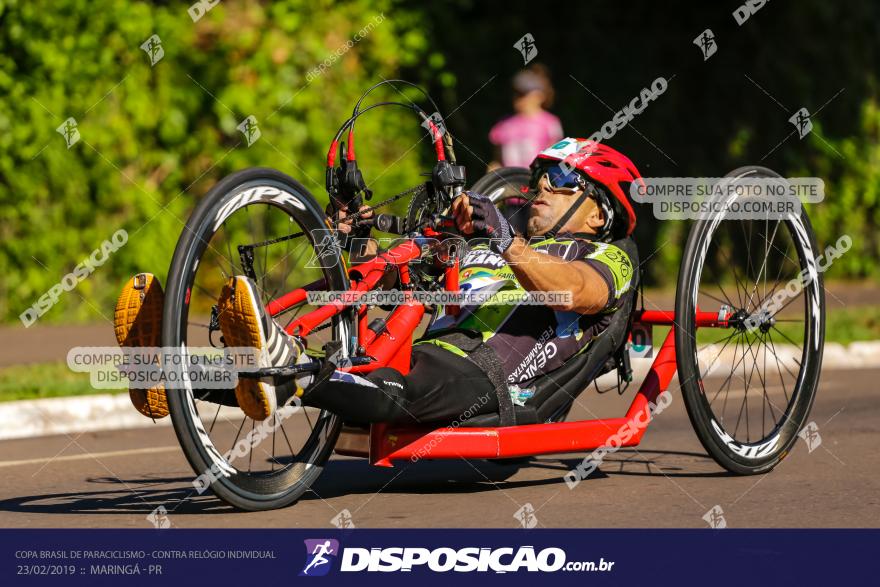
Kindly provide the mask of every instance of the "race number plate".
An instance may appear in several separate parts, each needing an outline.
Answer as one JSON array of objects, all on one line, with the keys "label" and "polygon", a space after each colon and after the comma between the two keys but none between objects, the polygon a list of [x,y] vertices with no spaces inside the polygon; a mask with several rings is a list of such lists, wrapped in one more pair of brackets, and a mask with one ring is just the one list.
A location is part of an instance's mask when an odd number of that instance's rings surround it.
[{"label": "race number plate", "polygon": [[652,325],[638,322],[634,322],[631,331],[631,342],[629,352],[631,358],[649,358],[653,357],[653,348]]}]

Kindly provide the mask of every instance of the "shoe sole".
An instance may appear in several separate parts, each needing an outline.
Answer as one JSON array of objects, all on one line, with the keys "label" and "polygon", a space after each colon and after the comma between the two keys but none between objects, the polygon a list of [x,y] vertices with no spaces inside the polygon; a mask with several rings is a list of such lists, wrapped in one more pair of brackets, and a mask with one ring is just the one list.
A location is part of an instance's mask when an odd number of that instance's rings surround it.
[{"label": "shoe sole", "polygon": [[[225,345],[229,347],[251,347],[261,356],[264,350],[263,344],[266,334],[259,318],[252,310],[254,301],[259,302],[259,298],[246,280],[233,277],[224,287],[218,302],[219,321]],[[274,389],[259,380],[240,378],[235,391],[239,406],[248,417],[258,421],[264,420],[270,416],[276,407]]]},{"label": "shoe sole", "polygon": [[[160,283],[152,273],[139,273],[130,279],[123,288],[117,300],[114,316],[114,330],[119,347],[158,347],[161,343],[161,330],[164,295]],[[130,398],[135,408],[143,415],[154,419],[165,418],[169,413],[166,392],[163,383],[148,389],[129,389]]]}]

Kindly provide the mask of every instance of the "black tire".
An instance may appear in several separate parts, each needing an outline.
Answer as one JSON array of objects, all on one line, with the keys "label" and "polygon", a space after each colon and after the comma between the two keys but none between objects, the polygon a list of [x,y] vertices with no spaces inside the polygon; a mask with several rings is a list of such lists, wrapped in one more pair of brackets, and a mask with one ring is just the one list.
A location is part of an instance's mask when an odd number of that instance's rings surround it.
[{"label": "black tire", "polygon": [[[177,244],[169,273],[163,319],[162,341],[165,347],[181,348],[187,344],[187,333],[193,326],[189,323],[190,295],[200,286],[195,274],[202,271],[212,253],[200,264],[214,237],[222,238],[219,234],[236,212],[246,213],[249,221],[252,210],[283,217],[282,222],[296,223],[308,236],[308,242],[302,241],[302,248],[309,252],[315,251],[311,230],[327,229],[321,207],[303,186],[288,176],[273,169],[253,168],[232,174],[215,185],[194,210]],[[246,510],[266,510],[286,506],[297,500],[319,476],[332,452],[340,430],[341,419],[327,412],[321,412],[302,446],[280,470],[275,470],[275,439],[272,440],[272,472],[251,473],[239,470],[216,447],[198,412],[193,390],[187,386],[168,390],[168,401],[173,424],[182,449],[197,476],[212,472],[208,479],[215,494],[230,505]],[[324,269],[316,269],[327,281],[327,289],[344,290],[349,286],[343,263],[321,263]],[[348,314],[334,319],[328,335],[338,341],[350,340],[349,332],[356,332],[355,316]],[[237,272],[234,258],[227,257],[232,265],[232,272]],[[246,235],[254,242],[257,235]],[[344,353],[351,351],[343,345]]]},{"label": "black tire", "polygon": [[[737,220],[717,218],[697,221],[691,229],[682,258],[676,296],[675,314],[676,318],[675,337],[678,375],[689,418],[702,445],[719,465],[733,473],[747,475],[769,472],[787,455],[808,418],[818,387],[824,340],[825,312],[824,290],[821,272],[815,271],[815,260],[819,252],[809,219],[802,206],[800,212],[778,221],[774,229],[771,220]],[[803,315],[796,306],[783,313],[785,306],[765,313],[758,328],[747,319],[758,315],[796,266],[801,272],[812,266],[815,277],[803,286]],[[722,347],[697,344],[695,311],[714,311],[731,301],[731,327]],[[714,390],[713,367],[735,338],[731,375]],[[743,396],[734,430],[733,417],[724,422],[733,381],[743,380]],[[752,165],[728,173],[729,178],[781,178],[774,171]],[[749,401],[760,388],[764,388],[760,398],[761,436],[753,440],[749,428],[749,414],[758,412],[757,406]],[[785,338],[796,346],[795,332],[801,332],[803,345],[798,361],[796,349],[784,353],[774,340]],[[764,236],[762,264],[752,262],[755,230]],[[804,325],[786,333],[780,329],[787,322]],[[777,276],[768,295],[768,277],[772,266]],[[729,279],[731,272],[736,282],[724,289],[724,274]],[[774,361],[781,385],[770,385],[776,378],[773,368]],[[737,363],[736,358],[740,343],[744,357]],[[741,430],[743,411],[745,415],[745,440]],[[774,425],[766,432],[768,413]],[[716,276],[717,290],[710,280],[713,272]],[[763,377],[759,363],[763,349]],[[760,381],[751,387],[755,373]],[[797,256],[787,254],[792,245]],[[754,361],[747,376],[748,361]],[[751,223],[746,237],[745,222]],[[743,377],[739,373],[739,364],[743,364]],[[716,349],[719,355],[708,361]],[[736,295],[727,295],[736,286]],[[719,396],[725,391],[723,405]],[[793,297],[786,305],[798,300]],[[728,249],[738,254],[726,254]]]}]

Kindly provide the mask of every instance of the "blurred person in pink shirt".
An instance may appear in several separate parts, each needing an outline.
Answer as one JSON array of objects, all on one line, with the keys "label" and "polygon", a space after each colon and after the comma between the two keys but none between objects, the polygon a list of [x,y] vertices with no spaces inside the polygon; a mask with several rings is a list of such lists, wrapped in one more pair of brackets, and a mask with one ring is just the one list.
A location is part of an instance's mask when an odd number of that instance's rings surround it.
[{"label": "blurred person in pink shirt", "polygon": [[518,73],[513,79],[513,105],[515,114],[496,123],[489,132],[490,142],[497,147],[495,159],[489,166],[490,170],[502,166],[528,167],[538,153],[544,148],[558,141],[564,137],[560,119],[546,110],[552,105],[554,93],[547,69],[543,65],[534,64]]}]

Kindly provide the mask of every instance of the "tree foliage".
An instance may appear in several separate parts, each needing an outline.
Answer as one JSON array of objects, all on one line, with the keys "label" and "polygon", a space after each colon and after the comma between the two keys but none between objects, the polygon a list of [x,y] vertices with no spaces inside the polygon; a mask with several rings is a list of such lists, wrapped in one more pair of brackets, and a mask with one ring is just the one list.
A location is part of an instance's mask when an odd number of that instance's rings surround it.
[{"label": "tree foliage", "polygon": [[[164,280],[177,239],[194,204],[220,177],[248,166],[274,166],[301,181],[316,197],[325,199],[323,162],[331,137],[367,85],[396,76],[400,68],[417,63],[426,52],[427,40],[414,14],[385,0],[256,2],[219,2],[194,24],[185,4],[94,0],[65,0],[49,3],[0,1],[0,198],[3,211],[0,238],[0,315],[13,320],[121,227],[129,233],[129,243],[53,308],[46,320],[112,320],[112,303],[123,280],[135,271],[152,271]],[[359,121],[359,157],[380,198],[417,183],[426,142],[401,159],[423,136],[417,121],[395,112],[375,111]],[[248,147],[237,126],[246,116],[255,115],[262,137]],[[55,130],[70,116],[76,119],[80,140],[67,149],[64,137]],[[165,54],[154,66],[141,46],[155,33]]]},{"label": "tree foliage", "polygon": [[[611,141],[650,176],[716,176],[745,164],[761,163],[784,174],[818,176],[826,180],[826,201],[810,210],[822,248],[850,233],[854,249],[832,267],[830,277],[879,277],[880,120],[877,86],[880,5],[866,0],[840,4],[824,2],[768,3],[740,27],[730,15],[740,1],[717,3],[643,2],[622,11],[611,3],[577,3],[561,8],[512,1],[423,3],[412,0],[219,1],[194,23],[185,4],[122,0],[58,0],[50,3],[0,0],[0,285],[0,316],[11,321],[121,227],[129,233],[129,242],[47,314],[45,320],[98,320],[111,317],[113,299],[122,281],[134,271],[152,271],[164,279],[175,244],[192,207],[221,176],[252,165],[276,167],[294,176],[323,200],[323,161],[329,140],[364,88],[384,78],[403,77],[425,84],[440,101],[472,180],[483,174],[492,152],[485,136],[492,123],[510,112],[510,78],[523,64],[513,45],[526,32],[534,34],[541,61],[552,68],[557,88],[556,111],[570,135],[588,136],[660,74],[669,79],[669,89]],[[359,124],[358,159],[379,199],[416,184],[430,157],[424,131],[406,114],[394,110],[369,113]],[[650,255],[649,284],[672,284],[688,225],[655,221],[643,206],[637,232],[643,259]],[[805,139],[789,138],[774,149],[793,130],[787,118],[802,105],[814,113],[814,131]],[[692,40],[706,28],[712,28],[720,45],[717,54],[705,62]],[[237,126],[252,114],[263,136],[248,148]],[[69,148],[57,129],[69,116],[76,119],[80,140]],[[164,56],[153,65],[141,45],[157,34]],[[378,91],[373,99],[417,99],[417,95]]]}]

